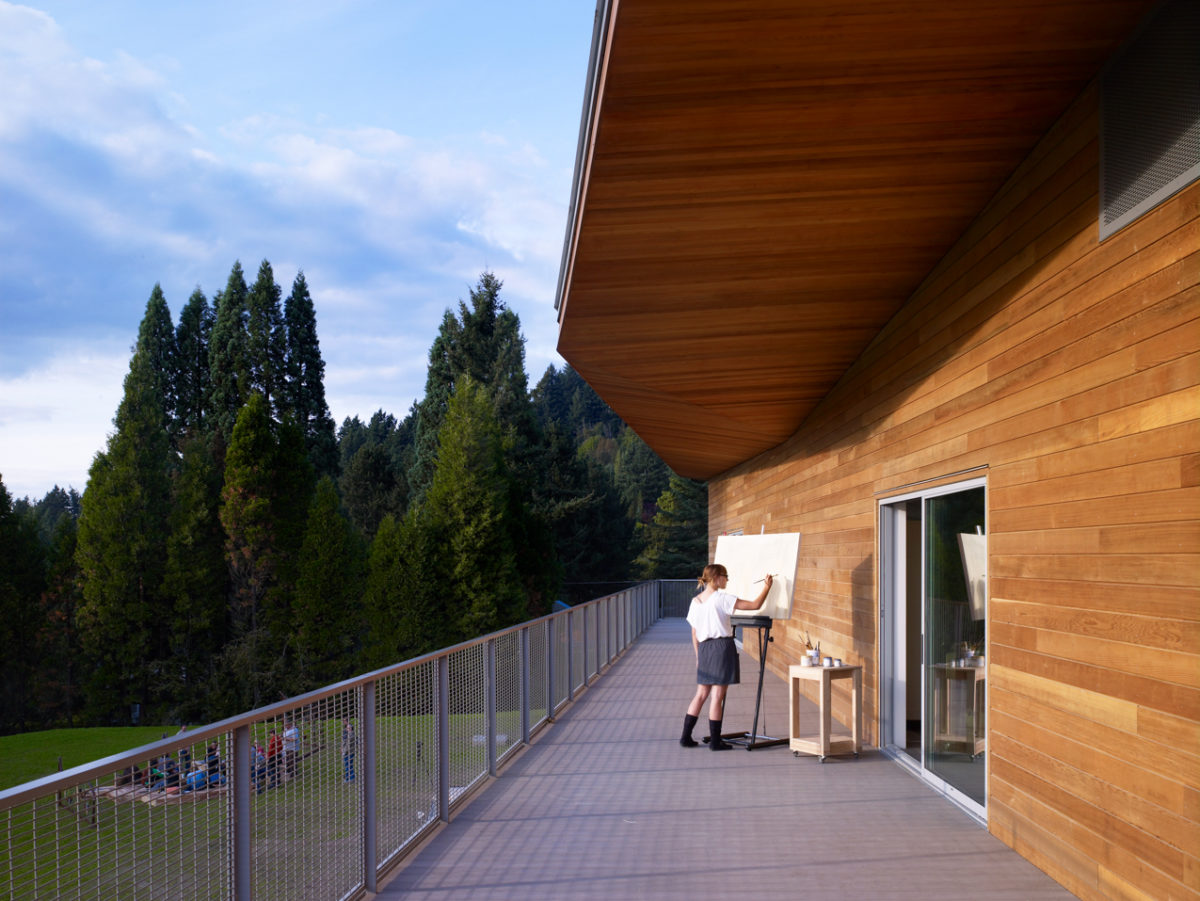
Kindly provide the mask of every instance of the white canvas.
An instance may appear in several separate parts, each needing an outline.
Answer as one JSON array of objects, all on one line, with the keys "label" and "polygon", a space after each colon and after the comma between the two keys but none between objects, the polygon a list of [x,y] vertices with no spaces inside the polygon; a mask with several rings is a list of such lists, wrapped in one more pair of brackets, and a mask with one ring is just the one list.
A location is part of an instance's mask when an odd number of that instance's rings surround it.
[{"label": "white canvas", "polygon": [[754,600],[762,590],[762,580],[767,573],[775,576],[771,591],[760,610],[753,613],[738,610],[738,615],[752,615],[769,616],[773,619],[785,620],[790,618],[801,537],[801,533],[779,533],[771,534],[731,536],[718,536],[714,562],[725,566],[729,574],[728,590],[741,599]]}]

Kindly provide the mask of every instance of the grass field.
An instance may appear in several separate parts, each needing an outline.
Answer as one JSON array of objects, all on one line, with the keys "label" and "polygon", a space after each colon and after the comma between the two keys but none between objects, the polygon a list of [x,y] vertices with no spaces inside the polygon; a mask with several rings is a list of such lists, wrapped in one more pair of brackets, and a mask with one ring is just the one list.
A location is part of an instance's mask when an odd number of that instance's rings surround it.
[{"label": "grass field", "polygon": [[0,790],[52,774],[58,770],[58,760],[61,755],[63,770],[159,740],[166,733],[173,736],[178,730],[178,726],[140,726],[136,727],[106,727],[48,730],[0,737]]}]

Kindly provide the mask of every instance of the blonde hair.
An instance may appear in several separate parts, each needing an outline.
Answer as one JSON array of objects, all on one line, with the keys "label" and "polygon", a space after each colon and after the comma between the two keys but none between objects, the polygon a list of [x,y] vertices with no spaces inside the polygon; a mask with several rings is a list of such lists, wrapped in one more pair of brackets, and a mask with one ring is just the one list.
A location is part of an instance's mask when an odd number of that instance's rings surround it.
[{"label": "blonde hair", "polygon": [[697,588],[702,589],[714,583],[718,577],[728,577],[727,571],[724,565],[718,564],[707,564],[698,580]]}]

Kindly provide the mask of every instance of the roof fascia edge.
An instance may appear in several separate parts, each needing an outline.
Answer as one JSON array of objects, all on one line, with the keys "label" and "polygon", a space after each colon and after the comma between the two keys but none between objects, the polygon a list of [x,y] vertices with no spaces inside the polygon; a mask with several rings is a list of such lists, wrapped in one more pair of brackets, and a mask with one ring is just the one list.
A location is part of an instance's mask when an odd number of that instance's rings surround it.
[{"label": "roof fascia edge", "polygon": [[577,220],[581,210],[581,202],[585,179],[586,162],[590,157],[601,77],[602,60],[606,57],[610,24],[619,0],[597,0],[581,117],[569,207],[554,302],[554,306],[561,320],[563,299],[577,234]]}]

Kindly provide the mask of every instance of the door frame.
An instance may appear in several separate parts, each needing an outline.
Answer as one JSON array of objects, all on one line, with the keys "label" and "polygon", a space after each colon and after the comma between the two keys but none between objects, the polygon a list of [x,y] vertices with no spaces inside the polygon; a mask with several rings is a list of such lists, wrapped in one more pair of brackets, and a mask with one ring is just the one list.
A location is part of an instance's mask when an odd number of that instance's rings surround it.
[{"label": "door frame", "polygon": [[[907,529],[897,526],[906,520],[906,510],[897,507],[912,500],[921,501],[921,624],[921,647],[924,648],[926,577],[924,562],[926,558],[925,504],[929,498],[984,488],[985,534],[990,535],[986,475],[878,497],[876,520],[879,599],[877,625],[879,639],[878,730],[880,749],[887,756],[906,768],[936,791],[951,800],[984,826],[987,822],[986,795],[990,772],[990,755],[985,752],[985,801],[982,805],[925,767],[926,752],[927,690],[923,660],[920,668],[922,683],[920,687],[922,729],[920,753],[916,759],[906,753],[904,745],[905,722],[897,722],[900,692],[906,691],[907,634],[906,605],[899,602],[907,580]],[[990,687],[985,682],[984,695],[985,711],[990,710]]]}]

